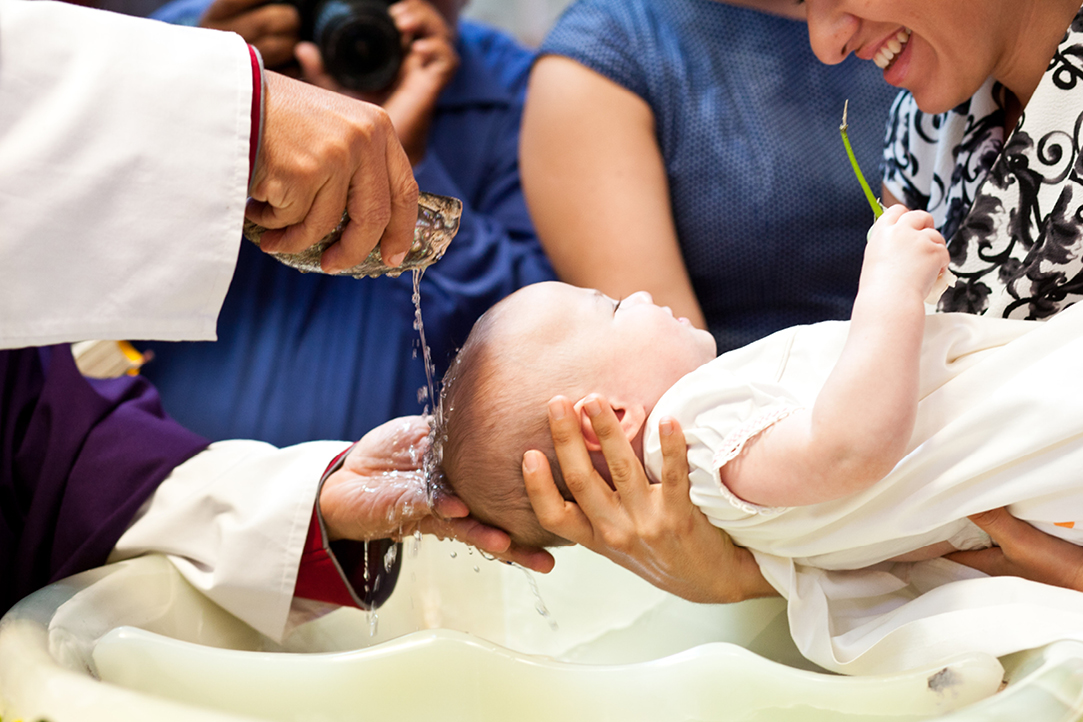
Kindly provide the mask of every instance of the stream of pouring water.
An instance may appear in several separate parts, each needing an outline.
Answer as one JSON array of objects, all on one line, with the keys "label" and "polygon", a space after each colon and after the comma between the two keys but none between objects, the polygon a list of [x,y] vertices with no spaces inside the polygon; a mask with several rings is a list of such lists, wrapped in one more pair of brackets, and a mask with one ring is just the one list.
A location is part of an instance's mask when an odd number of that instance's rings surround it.
[{"label": "stream of pouring water", "polygon": [[[423,414],[429,414],[431,409],[434,430],[443,428],[443,409],[435,390],[435,369],[432,362],[430,350],[426,340],[421,308],[420,281],[425,271],[425,267],[413,269],[413,287],[412,300],[415,310],[414,327],[418,332],[427,385],[418,391],[418,400],[423,406]],[[442,461],[438,450],[441,445],[437,444],[435,438],[430,437],[430,451],[424,455],[422,467],[429,505],[433,503],[437,472]],[[535,599],[535,609],[546,621],[552,630],[556,631],[559,627],[543,601],[532,571],[515,563],[514,565],[525,573],[532,593]],[[414,535],[413,542],[410,548],[410,556],[416,557],[421,540],[421,533],[419,529]],[[495,560],[491,555],[481,552],[482,557],[489,560]],[[374,612],[373,614],[371,632],[375,635]],[[452,551],[452,559],[457,555]],[[476,565],[473,570],[480,571]]]},{"label": "stream of pouring water", "polygon": [[[427,343],[421,309],[420,282],[426,268],[412,270],[413,278],[413,290],[412,299],[415,310],[414,328],[418,332],[427,385],[418,391],[418,400],[423,406],[423,414],[432,414],[431,430],[429,438],[429,449],[422,457],[422,470],[426,493],[426,501],[431,507],[434,502],[438,470],[442,461],[439,450],[441,447],[435,438],[436,430],[442,428],[442,408],[435,390],[435,370],[431,357],[431,352]],[[412,556],[416,556],[421,539],[419,529],[414,536],[414,541],[410,550]]]},{"label": "stream of pouring water", "polygon": [[412,299],[415,309],[415,316],[414,327],[419,333],[421,350],[425,369],[427,386],[418,392],[419,402],[425,405],[424,414],[429,412],[429,404],[433,405],[434,413],[437,400],[435,395],[434,380],[435,370],[431,358],[431,354],[426,340],[420,302],[420,281],[424,273],[424,268],[413,269],[413,288]]}]

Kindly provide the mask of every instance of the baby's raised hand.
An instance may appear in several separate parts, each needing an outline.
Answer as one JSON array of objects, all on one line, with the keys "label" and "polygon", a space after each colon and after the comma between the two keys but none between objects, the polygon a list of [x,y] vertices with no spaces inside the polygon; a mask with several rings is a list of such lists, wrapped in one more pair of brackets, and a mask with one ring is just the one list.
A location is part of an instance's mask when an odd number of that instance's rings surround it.
[{"label": "baby's raised hand", "polygon": [[870,231],[860,280],[861,290],[875,289],[879,292],[900,293],[914,292],[922,301],[930,294],[942,272],[946,271],[949,259],[944,238],[934,226],[932,215],[924,211],[910,211],[901,205],[895,205],[885,210]]}]

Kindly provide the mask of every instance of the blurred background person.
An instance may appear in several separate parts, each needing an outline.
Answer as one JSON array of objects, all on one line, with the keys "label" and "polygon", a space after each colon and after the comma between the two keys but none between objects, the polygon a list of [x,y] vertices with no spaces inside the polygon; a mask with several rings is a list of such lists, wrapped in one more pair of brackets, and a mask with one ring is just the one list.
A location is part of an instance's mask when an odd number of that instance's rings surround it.
[{"label": "blurred background person", "polygon": [[[350,92],[329,72],[317,44],[301,41],[304,14],[296,5],[235,0],[178,0],[155,13],[158,19],[235,31],[259,49],[267,66],[286,69],[318,85],[381,104],[389,114],[423,190],[463,200],[462,227],[443,258],[425,272],[420,288],[426,335],[439,379],[480,313],[520,286],[554,277],[534,233],[520,187],[518,168],[518,135],[525,90],[533,53],[499,30],[459,18],[463,0],[402,0],[385,9],[402,39],[401,66],[385,88]],[[412,275],[361,280],[298,274],[245,243],[220,317],[217,343],[148,344],[156,359],[142,369],[160,390],[166,410],[189,428],[211,438],[255,438],[281,445],[323,438],[357,438],[389,418],[421,412],[428,401],[418,394],[427,385],[414,318]]]},{"label": "blurred background person", "polygon": [[523,127],[522,158],[524,188],[539,236],[561,279],[617,298],[641,290],[715,336],[720,354],[790,325],[849,317],[872,215],[847,160],[838,129],[845,100],[850,99],[850,138],[865,172],[877,179],[883,130],[894,91],[881,81],[876,67],[853,59],[830,69],[820,64],[809,48],[806,23],[710,0],[581,0],[568,8],[542,45],[532,76]]}]

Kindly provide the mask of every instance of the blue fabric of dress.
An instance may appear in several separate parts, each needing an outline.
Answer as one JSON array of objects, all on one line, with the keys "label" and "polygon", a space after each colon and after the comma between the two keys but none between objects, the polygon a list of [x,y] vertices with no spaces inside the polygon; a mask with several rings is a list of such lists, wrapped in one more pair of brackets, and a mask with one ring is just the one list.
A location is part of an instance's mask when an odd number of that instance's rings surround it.
[{"label": "blue fabric of dress", "polygon": [[[362,280],[301,274],[278,263],[244,240],[234,278],[219,318],[217,343],[149,343],[156,356],[143,370],[159,389],[166,410],[182,424],[210,438],[254,438],[281,445],[326,438],[356,439],[391,417],[422,412],[428,401],[419,401],[418,391],[426,384],[414,317],[411,274]],[[479,315],[506,295],[524,285],[555,277],[538,243],[521,192],[518,169],[518,139],[523,100],[533,54],[498,31],[463,20],[457,42],[462,65],[440,98],[430,133],[425,159],[413,170],[422,190],[460,198],[464,204],[461,229],[443,258],[427,270],[421,282],[421,304],[426,334],[439,378]],[[158,18],[195,22],[209,2],[185,0],[162,9]]]},{"label": "blue fabric of dress", "polygon": [[849,317],[872,214],[850,167],[838,131],[845,99],[849,99],[850,140],[874,190],[879,190],[879,165],[886,117],[896,91],[887,85],[875,65],[852,58],[837,66],[822,66],[811,52],[806,24],[708,0],[581,0],[567,9],[539,51],[569,57],[639,95],[654,111],[657,137],[666,165],[674,218],[687,269],[721,353],[791,325]]}]

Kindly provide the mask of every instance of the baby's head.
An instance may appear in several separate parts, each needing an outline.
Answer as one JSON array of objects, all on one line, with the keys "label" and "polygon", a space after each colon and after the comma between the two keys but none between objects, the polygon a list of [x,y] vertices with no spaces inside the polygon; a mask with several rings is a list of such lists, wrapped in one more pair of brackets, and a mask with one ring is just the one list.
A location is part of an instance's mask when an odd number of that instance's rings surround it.
[{"label": "baby's head", "polygon": [[646,419],[661,395],[681,377],[716,356],[713,336],[674,316],[668,308],[654,305],[648,293],[636,293],[618,302],[596,291],[553,282],[531,285],[504,299],[479,319],[445,377],[441,405],[443,421],[435,436],[446,482],[479,520],[507,531],[516,543],[529,546],[552,546],[565,542],[541,528],[526,495],[521,468],[524,452],[535,448],[546,454],[560,490],[570,500],[561,480],[548,425],[547,402],[558,393],[572,399],[596,467],[608,478],[598,440],[582,407],[586,396],[595,392],[603,395],[616,412],[624,432],[639,453]]}]

